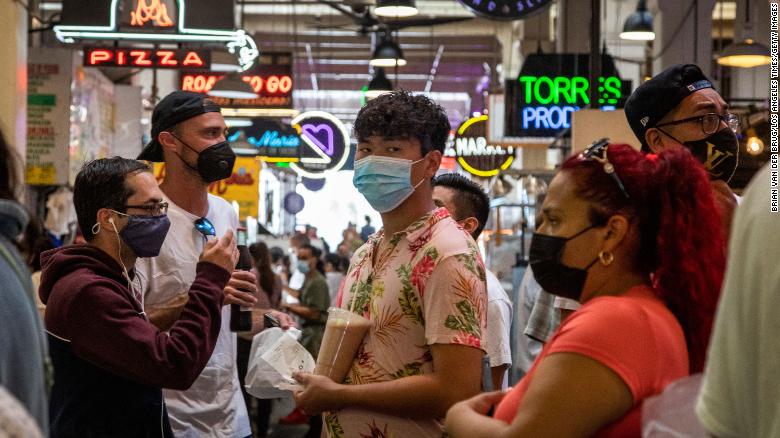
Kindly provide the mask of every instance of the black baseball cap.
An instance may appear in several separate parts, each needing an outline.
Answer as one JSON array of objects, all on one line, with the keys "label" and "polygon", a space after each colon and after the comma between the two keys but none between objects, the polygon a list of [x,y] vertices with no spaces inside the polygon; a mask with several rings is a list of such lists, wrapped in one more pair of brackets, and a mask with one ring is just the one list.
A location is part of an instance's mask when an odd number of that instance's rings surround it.
[{"label": "black baseball cap", "polygon": [[640,85],[627,100],[624,109],[626,117],[631,128],[642,144],[643,150],[647,150],[648,146],[645,141],[645,134],[647,130],[654,127],[686,97],[696,91],[707,88],[714,88],[712,84],[697,65],[691,64],[678,64],[667,69]]},{"label": "black baseball cap", "polygon": [[136,159],[157,162],[164,162],[162,147],[158,140],[159,134],[186,120],[208,112],[220,112],[221,108],[208,97],[198,93],[186,91],[174,91],[161,100],[155,107],[152,116],[151,141]]}]

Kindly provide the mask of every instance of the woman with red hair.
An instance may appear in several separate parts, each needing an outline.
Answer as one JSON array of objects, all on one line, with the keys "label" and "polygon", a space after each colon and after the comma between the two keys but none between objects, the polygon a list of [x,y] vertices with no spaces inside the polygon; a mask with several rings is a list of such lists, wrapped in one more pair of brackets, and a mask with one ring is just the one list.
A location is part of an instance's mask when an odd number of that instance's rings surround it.
[{"label": "woman with red hair", "polygon": [[[704,169],[687,150],[681,149],[646,155],[626,145],[608,145],[605,139],[566,161],[550,185],[542,208],[543,222],[531,241],[530,262],[535,278],[547,292],[581,301],[582,307],[566,319],[528,373],[509,393],[486,393],[454,405],[447,414],[446,427],[451,437],[568,437],[595,436],[612,437],[641,436],[641,401],[662,391],[668,383],[702,369],[725,264],[725,249],[719,216]],[[494,418],[485,415],[497,403]]]}]

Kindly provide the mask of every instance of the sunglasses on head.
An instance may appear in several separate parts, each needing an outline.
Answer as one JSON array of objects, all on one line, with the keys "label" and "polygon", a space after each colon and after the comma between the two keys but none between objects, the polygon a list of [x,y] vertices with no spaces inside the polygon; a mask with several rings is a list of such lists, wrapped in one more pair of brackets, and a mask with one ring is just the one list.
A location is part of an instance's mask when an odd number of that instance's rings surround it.
[{"label": "sunglasses on head", "polygon": [[202,217],[194,221],[195,228],[206,240],[210,236],[216,236],[216,232],[215,228],[211,222],[205,217]]},{"label": "sunglasses on head", "polygon": [[587,147],[579,154],[579,158],[584,161],[595,161],[603,165],[603,169],[615,182],[623,195],[628,199],[630,199],[630,197],[622,182],[616,172],[614,166],[608,161],[607,152],[609,144],[609,138],[603,138],[594,142]]}]

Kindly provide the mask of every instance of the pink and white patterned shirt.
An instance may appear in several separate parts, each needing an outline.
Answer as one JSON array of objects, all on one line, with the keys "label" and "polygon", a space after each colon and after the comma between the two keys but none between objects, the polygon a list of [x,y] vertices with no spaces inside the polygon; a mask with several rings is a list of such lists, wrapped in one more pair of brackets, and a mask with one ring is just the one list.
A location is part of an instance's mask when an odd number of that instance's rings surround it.
[{"label": "pink and white patterned shirt", "polygon": [[[344,280],[342,308],[352,309],[375,323],[361,345],[345,383],[358,385],[433,373],[432,344],[455,344],[484,349],[482,335],[486,327],[487,298],[485,268],[474,241],[450,216],[446,209],[440,208],[425,215],[404,230],[395,234],[380,248],[384,235],[383,229],[356,251]],[[354,408],[323,413],[328,437],[440,437],[443,431],[442,418],[415,419],[403,418]]]}]

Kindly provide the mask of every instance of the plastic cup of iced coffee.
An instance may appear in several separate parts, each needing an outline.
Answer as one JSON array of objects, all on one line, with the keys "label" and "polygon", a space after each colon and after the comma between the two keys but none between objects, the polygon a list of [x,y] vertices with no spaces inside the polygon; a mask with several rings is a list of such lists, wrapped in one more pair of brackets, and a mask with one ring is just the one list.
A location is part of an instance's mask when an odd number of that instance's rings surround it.
[{"label": "plastic cup of iced coffee", "polygon": [[359,347],[368,331],[372,325],[371,321],[357,314],[345,309],[331,307],[328,311],[328,317],[322,342],[317,358],[314,373],[328,377],[335,382],[342,383],[351,367]]}]

